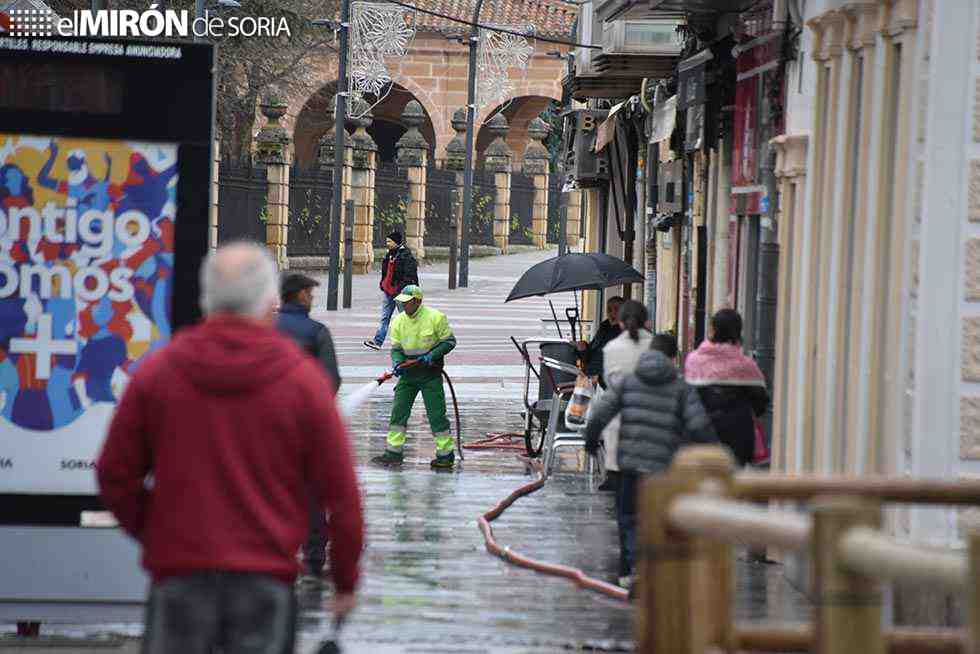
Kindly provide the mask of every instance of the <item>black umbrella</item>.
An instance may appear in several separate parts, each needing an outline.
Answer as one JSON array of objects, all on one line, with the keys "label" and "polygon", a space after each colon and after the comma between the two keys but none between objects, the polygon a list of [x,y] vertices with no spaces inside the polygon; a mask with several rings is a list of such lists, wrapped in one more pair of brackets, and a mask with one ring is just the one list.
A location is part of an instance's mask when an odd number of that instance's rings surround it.
[{"label": "black umbrella", "polygon": [[584,290],[597,290],[623,284],[643,282],[644,276],[624,261],[610,255],[601,253],[570,253],[538,263],[526,271],[515,285],[505,302],[535,296],[541,296],[561,292]]},{"label": "black umbrella", "polygon": [[[644,281],[644,276],[621,259],[602,253],[570,253],[538,263],[526,271],[515,285],[505,302],[530,297],[562,292],[573,292],[581,290],[597,290],[624,284]],[[576,299],[576,310],[565,309],[575,339],[575,325],[578,319],[577,298]],[[549,300],[556,326],[561,338],[561,328],[553,306]]]}]

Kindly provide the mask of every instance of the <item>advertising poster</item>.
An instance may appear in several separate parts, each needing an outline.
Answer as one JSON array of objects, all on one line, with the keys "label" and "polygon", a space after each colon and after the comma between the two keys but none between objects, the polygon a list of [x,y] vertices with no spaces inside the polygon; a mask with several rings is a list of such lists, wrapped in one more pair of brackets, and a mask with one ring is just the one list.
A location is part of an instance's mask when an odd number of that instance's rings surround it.
[{"label": "advertising poster", "polygon": [[149,354],[167,341],[171,332],[178,147],[172,144],[0,134],[0,493],[95,494],[94,463],[114,409],[131,374]]}]

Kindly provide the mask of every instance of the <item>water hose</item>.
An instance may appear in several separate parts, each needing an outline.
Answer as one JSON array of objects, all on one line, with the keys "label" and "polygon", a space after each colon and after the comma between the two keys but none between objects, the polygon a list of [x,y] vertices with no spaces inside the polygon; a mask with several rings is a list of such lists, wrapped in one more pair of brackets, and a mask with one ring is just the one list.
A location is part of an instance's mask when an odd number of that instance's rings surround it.
[{"label": "water hose", "polygon": [[536,461],[530,461],[531,465],[538,474],[537,479],[518,488],[492,508],[477,519],[478,526],[483,534],[488,552],[512,564],[549,575],[567,578],[583,588],[594,591],[624,602],[628,602],[628,591],[618,586],[587,576],[582,570],[568,566],[540,561],[524,556],[513,551],[508,547],[502,548],[495,539],[490,523],[499,517],[515,501],[540,489],[545,483],[542,465]]},{"label": "water hose", "polygon": [[[526,447],[524,441],[524,434],[520,432],[488,432],[485,438],[474,442],[465,444],[463,448],[477,450],[488,449],[526,451]],[[515,438],[521,439],[520,443],[513,442]]]},{"label": "water hose", "polygon": [[461,440],[461,425],[459,408],[454,388],[451,379],[443,367],[442,371],[442,375],[448,385],[454,406],[456,425],[456,442],[457,450],[460,460],[464,460],[463,450]]}]

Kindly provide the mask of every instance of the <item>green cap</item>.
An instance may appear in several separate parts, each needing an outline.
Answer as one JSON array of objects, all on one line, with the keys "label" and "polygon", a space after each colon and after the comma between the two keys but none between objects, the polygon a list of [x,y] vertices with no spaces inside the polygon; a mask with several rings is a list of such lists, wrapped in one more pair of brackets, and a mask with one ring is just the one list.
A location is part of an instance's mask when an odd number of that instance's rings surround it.
[{"label": "green cap", "polygon": [[401,290],[400,294],[395,297],[395,301],[404,303],[412,300],[413,299],[417,299],[421,300],[423,297],[423,292],[420,286],[414,285],[407,285]]}]

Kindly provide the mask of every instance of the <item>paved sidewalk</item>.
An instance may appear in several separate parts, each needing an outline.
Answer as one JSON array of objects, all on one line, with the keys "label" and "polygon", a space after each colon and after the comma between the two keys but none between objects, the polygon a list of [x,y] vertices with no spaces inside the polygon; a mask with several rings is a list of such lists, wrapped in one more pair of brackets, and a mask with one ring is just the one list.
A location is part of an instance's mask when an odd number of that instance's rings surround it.
[{"label": "paved sidewalk", "polygon": [[[563,651],[631,651],[633,613],[630,607],[576,587],[572,583],[511,566],[487,553],[475,519],[532,477],[523,462],[513,452],[466,451],[466,460],[452,473],[433,473],[428,466],[434,445],[419,401],[409,422],[405,469],[396,472],[367,465],[370,458],[384,450],[394,384],[385,384],[349,422],[367,514],[368,536],[363,562],[362,603],[342,632],[344,653],[551,653]],[[446,311],[461,343],[447,361],[460,401],[463,442],[480,439],[489,431],[519,430],[523,369],[508,336],[528,338],[540,335],[540,319],[550,313],[546,300],[532,299],[504,305],[503,300],[523,270],[553,253],[543,252],[472,261],[472,287],[451,292],[445,289],[445,265],[425,268],[421,274],[429,303]],[[583,475],[574,471],[575,455],[562,459],[566,468],[551,478],[542,490],[519,500],[493,524],[498,542],[532,557],[583,568],[588,574],[614,582],[618,548],[611,493],[588,493]],[[389,365],[387,353],[368,351],[359,343],[374,332],[377,275],[355,277],[353,310],[324,312],[326,288],[318,288],[316,317],[328,321],[338,344],[345,381],[341,396],[356,388],[358,379],[373,379]],[[809,615],[804,599],[783,580],[780,567],[739,562],[736,617],[741,620],[801,620]],[[312,654],[323,632],[324,604],[331,591],[311,584],[299,587],[302,610],[300,654]],[[47,631],[76,637],[110,632],[138,638],[143,625],[135,624],[66,624]],[[123,644],[89,651],[136,652],[133,640]],[[22,651],[8,641],[0,640],[0,652]],[[569,293],[557,310],[573,302]],[[0,631],[10,631],[13,625],[0,625]]]},{"label": "paved sidewalk", "polygon": [[[547,298],[532,298],[504,303],[515,282],[524,271],[536,263],[556,255],[555,249],[471,260],[469,288],[448,291],[448,265],[444,263],[423,266],[420,271],[420,282],[426,294],[425,303],[446,313],[460,345],[447,359],[448,373],[455,379],[523,379],[523,364],[509,337],[513,336],[519,340],[542,336],[542,321],[552,318]],[[377,377],[390,363],[387,351],[375,352],[364,347],[361,342],[374,336],[379,322],[381,298],[378,273],[353,276],[352,308],[326,312],[327,276],[321,270],[311,274],[323,284],[316,291],[313,316],[331,327],[344,377],[354,380]],[[569,330],[564,311],[566,307],[575,305],[572,293],[565,293],[551,298],[561,322],[562,333],[567,337]]]}]

